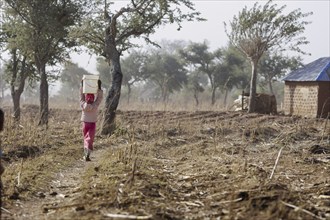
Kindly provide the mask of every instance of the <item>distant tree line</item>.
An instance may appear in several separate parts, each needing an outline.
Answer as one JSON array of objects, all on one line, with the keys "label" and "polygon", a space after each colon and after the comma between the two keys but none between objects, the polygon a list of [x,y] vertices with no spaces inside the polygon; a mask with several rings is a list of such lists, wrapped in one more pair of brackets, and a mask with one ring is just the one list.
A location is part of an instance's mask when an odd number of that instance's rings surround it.
[{"label": "distant tree line", "polygon": [[[125,7],[114,9],[111,1],[65,0],[58,1],[44,0],[6,0],[1,2],[2,14],[0,36],[0,49],[6,52],[10,57],[4,68],[5,78],[9,85],[14,106],[14,117],[18,122],[20,118],[20,97],[27,83],[32,84],[39,83],[40,118],[39,125],[47,125],[49,108],[49,81],[58,79],[59,73],[50,68],[65,64],[61,79],[64,85],[77,81],[86,71],[69,62],[71,51],[80,51],[83,45],[91,53],[99,56],[97,67],[102,80],[107,87],[102,127],[102,134],[111,134],[115,128],[114,122],[123,84],[127,87],[128,101],[133,87],[139,82],[154,88],[157,96],[166,102],[172,94],[185,88],[189,89],[197,105],[200,103],[199,96],[201,92],[210,91],[210,105],[216,102],[216,92],[222,92],[225,105],[228,94],[233,88],[249,89],[251,97],[249,105],[249,112],[254,112],[254,98],[257,87],[257,80],[263,80],[273,94],[272,81],[278,78],[288,70],[297,67],[301,61],[300,57],[288,58],[281,53],[286,50],[302,51],[298,47],[309,42],[301,36],[308,22],[302,20],[311,13],[304,14],[298,9],[287,14],[283,12],[285,6],[279,7],[270,0],[262,6],[257,2],[250,10],[246,7],[225,26],[230,44],[226,47],[211,52],[207,42],[199,43],[179,44],[174,42],[160,45],[149,38],[161,25],[176,24],[179,31],[183,21],[204,21],[190,0],[130,0]],[[144,39],[147,43],[156,47],[143,50],[133,50],[136,46],[133,42],[134,37]],[[76,86],[71,85],[71,89],[76,90]]]},{"label": "distant tree line", "polygon": [[[171,94],[179,94],[183,89],[188,90],[197,107],[200,103],[199,96],[202,92],[209,92],[210,101],[210,105],[214,105],[216,101],[216,92],[222,94],[224,108],[227,104],[228,94],[234,90],[239,90],[236,94],[244,90],[248,92],[251,67],[243,55],[231,45],[212,51],[210,49],[206,41],[201,43],[180,41],[165,41],[159,42],[160,48],[154,48],[150,47],[143,50],[131,50],[127,55],[122,58],[121,65],[123,73],[123,85],[126,89],[127,102],[129,103],[132,91],[136,86],[144,90],[149,90],[149,95],[141,95],[140,98],[144,100],[150,99],[165,102],[169,100]],[[267,53],[262,57],[259,67],[259,73],[260,89],[274,95],[273,82],[280,79],[287,72],[297,68],[301,65],[301,57],[289,57],[282,54],[271,54]],[[79,83],[83,74],[90,74],[76,64],[67,63],[61,77],[63,85],[60,94],[78,93]],[[97,70],[103,83],[105,88],[111,87],[111,81],[109,75],[110,71],[110,67],[102,57],[97,60]]]}]

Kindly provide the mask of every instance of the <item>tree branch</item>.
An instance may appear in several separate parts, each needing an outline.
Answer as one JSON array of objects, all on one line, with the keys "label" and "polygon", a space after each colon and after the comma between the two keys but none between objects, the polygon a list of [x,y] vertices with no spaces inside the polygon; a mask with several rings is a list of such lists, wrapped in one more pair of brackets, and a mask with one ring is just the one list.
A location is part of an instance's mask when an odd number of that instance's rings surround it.
[{"label": "tree branch", "polygon": [[116,40],[116,44],[120,44],[126,39],[131,36],[140,36],[142,34],[146,33],[150,33],[151,30],[160,22],[164,15],[165,14],[161,14],[155,21],[146,27],[144,28],[138,29],[134,27],[129,31],[125,32]]}]

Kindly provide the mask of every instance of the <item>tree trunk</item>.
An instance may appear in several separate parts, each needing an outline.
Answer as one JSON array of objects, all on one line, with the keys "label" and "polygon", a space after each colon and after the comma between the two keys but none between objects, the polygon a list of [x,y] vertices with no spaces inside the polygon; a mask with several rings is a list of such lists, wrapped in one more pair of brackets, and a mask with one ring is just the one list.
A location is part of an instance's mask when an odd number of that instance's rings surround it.
[{"label": "tree trunk", "polygon": [[111,87],[106,98],[105,107],[105,111],[103,117],[103,122],[102,127],[101,134],[106,135],[111,135],[114,131],[116,127],[115,124],[116,111],[118,106],[120,97],[122,81],[123,76],[122,73],[120,63],[120,55],[113,45],[111,53],[109,57],[111,68],[112,82]]},{"label": "tree trunk", "polygon": [[131,86],[128,82],[127,86],[128,88],[127,100],[127,104],[129,104],[130,100],[131,90]]},{"label": "tree trunk", "polygon": [[[20,121],[20,98],[24,88],[25,82],[26,77],[23,77],[27,74],[21,72],[21,74],[19,86],[16,90],[15,87],[15,83],[17,79],[16,78],[12,78],[11,87],[11,94],[13,102],[14,118],[15,121],[18,122]],[[14,74],[13,77],[18,75]],[[22,71],[24,71],[23,69]]]},{"label": "tree trunk", "polygon": [[215,95],[216,87],[214,81],[212,77],[212,76],[213,75],[208,73],[207,75],[209,79],[211,86],[211,91],[212,89],[211,94],[211,105],[214,105],[215,103]]},{"label": "tree trunk", "polygon": [[[20,120],[20,101],[21,95],[24,91],[25,81],[28,75],[26,67],[26,57],[24,57],[21,63],[20,71],[18,68],[18,64],[19,60],[18,60],[16,55],[16,51],[13,51],[13,58],[12,56],[13,62],[13,68],[12,72],[10,85],[12,100],[13,100],[14,120],[17,122],[21,121]],[[14,86],[18,84],[18,88],[16,90],[16,86]],[[19,73],[19,79],[17,76]],[[19,82],[16,81],[19,80]]]},{"label": "tree trunk", "polygon": [[49,97],[48,92],[48,84],[46,72],[45,68],[45,64],[42,64],[37,66],[40,77],[40,114],[39,125],[44,125],[48,126],[49,105],[48,100]]},{"label": "tree trunk", "polygon": [[19,120],[20,122],[20,94],[16,93],[14,95],[12,94],[13,105],[14,113],[14,120],[18,122]]},{"label": "tree trunk", "polygon": [[166,90],[167,92],[166,85],[163,89],[162,87],[162,99],[163,103],[166,103],[167,98],[167,94]]},{"label": "tree trunk", "polygon": [[[1,72],[0,73],[0,80],[1,90],[0,105],[1,103],[4,98],[4,93],[5,87],[4,89],[5,83],[3,78],[3,74],[5,73]],[[0,65],[0,71],[3,71],[2,67]]]},{"label": "tree trunk", "polygon": [[20,120],[20,104],[19,96],[17,96],[17,93],[15,87],[17,79],[19,64],[19,60],[17,55],[17,51],[18,50],[14,49],[11,51],[12,59],[12,68],[11,66],[12,72],[11,70],[10,86],[11,94],[13,102],[14,114],[14,119],[16,122]]},{"label": "tree trunk", "polygon": [[272,85],[272,79],[270,79],[268,80],[269,88],[269,89],[272,95],[274,95],[274,93]]},{"label": "tree trunk", "polygon": [[249,100],[248,113],[252,113],[255,112],[256,98],[256,90],[257,72],[257,68],[258,60],[252,60],[251,62],[252,70],[252,74],[250,84],[250,91]]},{"label": "tree trunk", "polygon": [[225,92],[224,103],[223,104],[226,109],[228,95],[228,90],[226,87]]},{"label": "tree trunk", "polygon": [[215,97],[216,87],[212,87],[212,91],[211,100],[211,104],[214,105],[215,103]]},{"label": "tree trunk", "polygon": [[196,104],[197,107],[199,105],[198,92],[197,90],[194,90],[194,97]]}]

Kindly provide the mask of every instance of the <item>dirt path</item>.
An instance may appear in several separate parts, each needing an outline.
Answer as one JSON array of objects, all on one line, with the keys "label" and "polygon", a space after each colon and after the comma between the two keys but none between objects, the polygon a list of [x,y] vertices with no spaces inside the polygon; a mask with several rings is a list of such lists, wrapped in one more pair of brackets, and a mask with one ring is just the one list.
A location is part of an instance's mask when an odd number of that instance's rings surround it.
[{"label": "dirt path", "polygon": [[89,168],[97,165],[98,161],[109,148],[99,149],[94,151],[91,157],[92,161],[88,162],[84,161],[83,157],[70,167],[55,174],[54,180],[50,183],[48,192],[42,193],[43,192],[38,193],[38,197],[33,198],[33,200],[25,202],[17,201],[17,209],[11,211],[11,215],[5,214],[3,211],[3,219],[22,219],[26,220],[45,219],[67,219],[67,218],[71,212],[75,212],[85,209],[81,204],[77,204],[77,198],[79,198],[81,191],[82,174]]}]

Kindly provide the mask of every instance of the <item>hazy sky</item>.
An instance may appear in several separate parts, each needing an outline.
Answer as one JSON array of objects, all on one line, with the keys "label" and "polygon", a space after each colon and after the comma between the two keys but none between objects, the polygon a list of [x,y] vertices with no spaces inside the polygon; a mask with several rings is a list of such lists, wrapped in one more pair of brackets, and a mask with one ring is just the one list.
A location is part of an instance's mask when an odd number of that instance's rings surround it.
[{"label": "hazy sky", "polygon": [[[206,39],[209,43],[211,50],[227,45],[228,39],[224,30],[224,22],[228,23],[245,5],[252,7],[255,1],[241,1],[233,0],[229,1],[217,0],[195,0],[194,2],[196,10],[200,11],[202,14],[201,16],[207,19],[207,21],[201,22],[184,22],[182,25],[183,27],[179,32],[176,25],[169,25],[158,28],[155,33],[151,38],[152,40],[159,41],[163,39],[174,40],[183,40],[195,42],[202,42]],[[287,5],[285,12],[288,12],[301,7],[302,12],[313,12],[313,15],[309,16],[306,20],[313,22],[307,26],[305,31],[305,35],[310,42],[310,44],[302,47],[303,50],[311,54],[311,56],[302,56],[306,64],[321,57],[330,56],[330,0],[289,0],[287,1],[275,1],[273,2],[279,5]],[[92,73],[96,74],[95,63],[95,56],[81,55],[74,55],[72,60]],[[128,1],[122,0],[117,0],[116,4],[125,6]],[[264,3],[267,1],[258,1]]]}]

